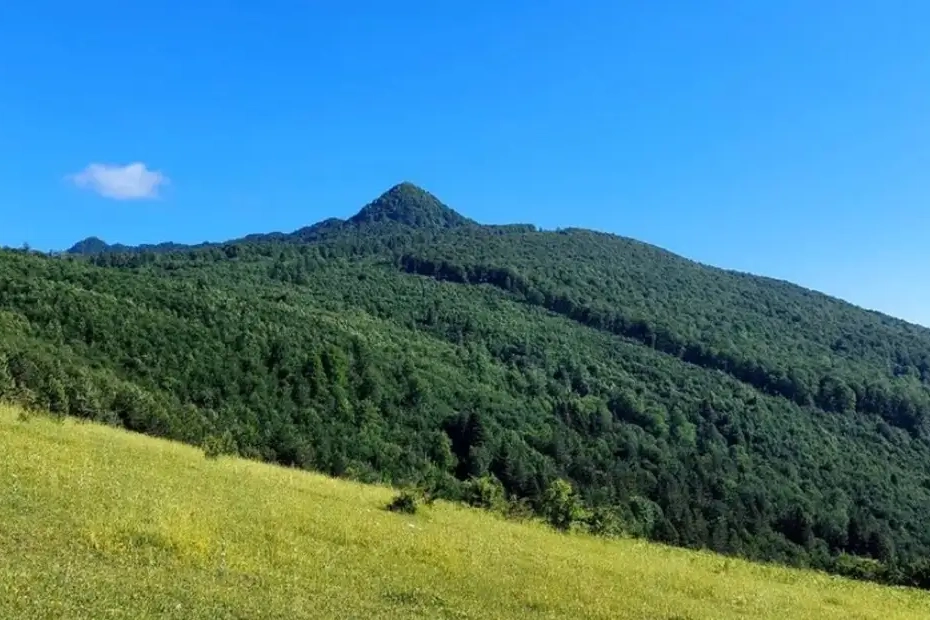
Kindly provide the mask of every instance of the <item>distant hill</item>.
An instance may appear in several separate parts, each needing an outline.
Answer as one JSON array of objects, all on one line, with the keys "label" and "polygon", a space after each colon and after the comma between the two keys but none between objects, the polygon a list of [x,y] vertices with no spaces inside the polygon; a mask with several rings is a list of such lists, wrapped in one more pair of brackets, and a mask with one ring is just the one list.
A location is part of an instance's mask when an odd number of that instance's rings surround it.
[{"label": "distant hill", "polygon": [[90,255],[108,253],[158,252],[163,253],[181,251],[210,246],[214,244],[206,243],[194,245],[189,245],[167,242],[156,244],[147,244],[136,246],[130,246],[122,244],[109,244],[97,237],[92,236],[78,242],[65,251],[66,254],[79,255]]},{"label": "distant hill", "polygon": [[9,250],[0,255],[0,397],[193,443],[222,440],[241,455],[363,480],[423,484],[444,498],[463,498],[470,479],[490,480],[528,511],[545,512],[545,499],[560,479],[571,483],[584,506],[611,528],[669,543],[909,584],[930,548],[930,395],[930,331],[792,284],[705,266],[633,239],[580,229],[541,231],[529,225],[485,226],[466,218],[421,188],[402,182],[346,220],[331,219],[288,233],[259,233],[229,242],[129,248],[89,239],[61,258]]},{"label": "distant hill", "polygon": [[[347,220],[332,218],[290,233],[254,233],[241,239],[231,240],[224,243],[304,242],[316,240],[335,233],[374,224],[390,224],[429,230],[449,229],[460,227],[478,226],[474,221],[466,218],[442,203],[433,195],[411,183],[405,182],[394,186],[363,208],[355,215]],[[96,237],[89,237],[73,245],[65,253],[76,255],[88,255],[108,253],[137,253],[144,252],[167,253],[218,246],[223,244],[206,242],[195,245],[187,245],[170,242],[132,246],[117,243],[111,245]]]}]

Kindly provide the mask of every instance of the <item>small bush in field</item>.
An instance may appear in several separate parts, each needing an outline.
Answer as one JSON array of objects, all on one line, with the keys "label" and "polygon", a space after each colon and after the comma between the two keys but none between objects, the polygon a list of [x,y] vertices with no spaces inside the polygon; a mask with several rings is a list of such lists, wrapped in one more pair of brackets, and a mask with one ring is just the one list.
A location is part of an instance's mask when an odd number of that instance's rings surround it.
[{"label": "small bush in field", "polygon": [[463,497],[465,503],[476,507],[499,512],[507,511],[507,499],[502,485],[498,479],[491,475],[486,475],[478,478],[472,478],[465,483]]},{"label": "small bush in field", "polygon": [[388,504],[387,509],[393,512],[398,512],[406,514],[415,514],[417,511],[419,502],[416,494],[408,490],[405,490],[400,493]]},{"label": "small bush in field", "polygon": [[231,455],[239,453],[234,439],[229,431],[226,431],[220,435],[210,435],[203,440],[202,447],[206,458],[214,459],[224,455]]}]

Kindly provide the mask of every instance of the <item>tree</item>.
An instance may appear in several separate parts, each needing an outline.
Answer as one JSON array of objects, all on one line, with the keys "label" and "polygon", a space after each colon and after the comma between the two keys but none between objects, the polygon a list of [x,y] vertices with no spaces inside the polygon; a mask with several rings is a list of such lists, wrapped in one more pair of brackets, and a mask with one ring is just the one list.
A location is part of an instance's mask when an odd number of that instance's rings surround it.
[{"label": "tree", "polygon": [[6,355],[0,352],[0,401],[11,401],[15,397],[16,387],[12,375],[10,372]]},{"label": "tree", "polygon": [[202,445],[203,450],[206,458],[213,459],[226,455],[232,455],[237,454],[238,450],[235,440],[228,429],[219,434],[212,434],[206,437]]},{"label": "tree", "polygon": [[542,511],[547,521],[555,528],[561,530],[566,530],[585,519],[586,515],[582,504],[569,482],[560,478],[553,481],[547,489],[542,502]]},{"label": "tree", "polygon": [[506,498],[503,486],[494,476],[488,475],[477,478],[473,478],[467,481],[464,487],[463,496],[463,500],[467,503],[473,506],[496,511],[503,510],[506,505]]},{"label": "tree", "polygon": [[63,416],[69,412],[69,404],[68,395],[64,384],[61,378],[56,374],[52,374],[46,378],[45,395],[48,405],[48,410],[57,416]]},{"label": "tree", "polygon": [[797,544],[809,547],[814,541],[813,520],[808,509],[800,505],[795,504],[787,510],[780,523],[780,530],[788,539]]},{"label": "tree", "polygon": [[70,409],[70,414],[76,417],[87,419],[102,419],[104,414],[100,391],[90,375],[82,369],[69,379],[67,386],[67,398]]},{"label": "tree", "polygon": [[429,457],[436,465],[439,470],[444,471],[450,471],[454,470],[457,460],[455,454],[453,453],[451,440],[447,434],[438,431],[431,434],[429,450]]}]

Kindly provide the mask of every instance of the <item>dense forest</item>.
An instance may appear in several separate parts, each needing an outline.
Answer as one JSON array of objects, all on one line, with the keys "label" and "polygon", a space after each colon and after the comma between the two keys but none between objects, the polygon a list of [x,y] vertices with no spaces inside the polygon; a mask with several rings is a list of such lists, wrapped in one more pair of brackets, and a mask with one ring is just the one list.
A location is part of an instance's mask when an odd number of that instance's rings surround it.
[{"label": "dense forest", "polygon": [[[818,568],[875,580],[930,588],[930,331],[781,281],[711,268],[628,238],[582,230],[541,231],[530,225],[485,226],[464,217],[413,185],[401,183],[347,220],[331,219],[291,233],[258,234],[220,244],[112,246],[94,237],[56,255],[9,249],[0,251],[0,397],[57,414],[83,417],[248,457],[365,480],[417,485],[440,497],[548,515],[554,525],[641,536],[677,545]],[[553,500],[573,507],[553,516]]]}]

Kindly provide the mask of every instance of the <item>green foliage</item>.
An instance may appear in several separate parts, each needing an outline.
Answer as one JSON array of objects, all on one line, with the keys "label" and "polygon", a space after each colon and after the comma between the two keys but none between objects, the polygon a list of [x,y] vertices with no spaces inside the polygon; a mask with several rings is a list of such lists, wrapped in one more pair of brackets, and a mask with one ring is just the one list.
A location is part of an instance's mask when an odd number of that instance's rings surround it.
[{"label": "green foliage", "polygon": [[[930,554],[930,481],[930,331],[782,282],[705,267],[633,240],[581,230],[542,232],[527,226],[480,226],[462,217],[422,190],[402,183],[346,221],[328,220],[287,235],[260,235],[220,245],[127,248],[90,240],[65,257],[0,250],[0,398],[207,447],[215,443],[253,458],[374,482],[428,485],[432,494],[515,515],[531,510],[557,524],[578,523],[598,533],[627,533],[673,544],[832,570],[843,554],[874,559],[887,568],[881,579],[904,580],[905,568]],[[560,495],[559,479],[575,491]]]},{"label": "green foliage", "polygon": [[6,356],[0,353],[0,402],[13,401],[16,395],[16,386],[10,373]]},{"label": "green foliage", "polygon": [[471,222],[443,204],[434,196],[422,189],[410,183],[402,183],[395,186],[364,208],[349,221],[357,224],[389,221],[423,229],[438,228],[450,228],[472,224]]},{"label": "green foliage", "polygon": [[54,416],[62,417],[69,411],[68,395],[62,379],[54,375],[50,375],[46,380],[46,385],[44,390],[47,400],[43,405],[47,404],[47,410]]},{"label": "green foliage", "polygon": [[626,529],[622,517],[614,507],[600,505],[595,507],[586,515],[585,524],[587,528],[592,534],[609,537],[616,537],[621,536],[626,533]]},{"label": "green foliage", "polygon": [[508,508],[504,489],[500,481],[492,475],[486,475],[477,478],[473,478],[467,481],[464,486],[463,499],[469,505],[493,511],[504,511]]},{"label": "green foliage", "polygon": [[542,512],[547,522],[555,528],[561,530],[568,530],[585,520],[586,514],[582,504],[572,488],[570,483],[562,479],[556,479],[548,487],[542,499]]},{"label": "green foliage", "polygon": [[418,511],[419,500],[418,495],[409,490],[404,490],[394,497],[391,502],[387,505],[387,509],[393,512],[398,512],[406,514],[414,514]]},{"label": "green foliage", "polygon": [[871,558],[859,557],[847,554],[842,554],[835,560],[833,568],[836,573],[849,577],[862,580],[875,581],[883,581],[887,571],[887,567],[877,560]]},{"label": "green foliage", "polygon": [[220,434],[211,434],[206,437],[201,445],[206,458],[213,459],[227,455],[235,455],[239,452],[234,439],[229,430],[225,430]]},{"label": "green foliage", "polygon": [[902,574],[899,582],[907,585],[913,587],[925,589],[930,589],[930,559],[922,558],[902,567]]}]

